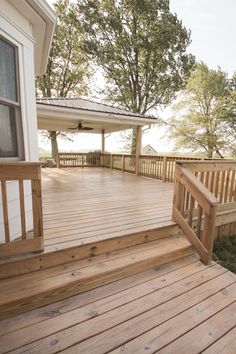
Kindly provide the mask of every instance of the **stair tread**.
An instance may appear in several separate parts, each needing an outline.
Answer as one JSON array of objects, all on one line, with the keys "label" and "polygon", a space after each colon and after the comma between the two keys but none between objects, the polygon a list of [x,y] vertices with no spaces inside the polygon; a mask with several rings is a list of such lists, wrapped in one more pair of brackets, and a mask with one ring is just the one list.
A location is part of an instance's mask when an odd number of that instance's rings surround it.
[{"label": "stair tread", "polygon": [[[86,291],[82,289],[86,279],[86,287],[97,281],[99,277],[109,275],[113,272],[118,272],[122,277],[122,271],[127,267],[132,267],[139,263],[153,262],[153,259],[163,259],[168,258],[168,254],[181,252],[181,250],[191,249],[191,243],[183,236],[173,236],[142,244],[118,251],[112,253],[108,255],[102,255],[68,264],[64,266],[56,266],[52,268],[21,275],[0,281],[1,288],[0,297],[0,306],[14,302],[20,301],[21,299],[28,298],[62,288],[66,288],[69,285],[77,284],[77,288],[81,283],[81,290]],[[137,272],[141,270],[137,266]]]}]

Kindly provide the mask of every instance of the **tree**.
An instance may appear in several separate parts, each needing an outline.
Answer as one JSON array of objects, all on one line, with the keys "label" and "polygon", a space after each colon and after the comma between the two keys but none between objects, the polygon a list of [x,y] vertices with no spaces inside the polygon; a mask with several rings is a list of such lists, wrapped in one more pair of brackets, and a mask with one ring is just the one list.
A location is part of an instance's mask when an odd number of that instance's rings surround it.
[{"label": "tree", "polygon": [[133,112],[144,114],[150,113],[152,109],[168,104],[173,98],[178,90],[183,87],[192,67],[194,60],[193,56],[186,53],[186,49],[190,42],[190,32],[185,29],[175,14],[170,13],[169,0],[77,0],[77,15],[83,31],[83,51],[103,70],[107,83],[105,93],[107,99],[111,102],[122,106]]},{"label": "tree", "polygon": [[236,72],[228,83],[229,88],[228,89],[229,93],[225,99],[224,106],[224,113],[222,121],[223,121],[224,127],[223,131],[227,141],[227,148],[233,156],[236,156]]},{"label": "tree", "polygon": [[229,142],[233,127],[231,120],[233,117],[233,107],[228,104],[233,105],[233,95],[235,95],[235,91],[227,77],[227,74],[220,69],[216,70],[210,70],[207,65],[201,62],[196,64],[194,70],[189,79],[185,89],[182,93],[182,97],[175,107],[175,117],[170,119],[167,123],[169,127],[169,137],[176,140],[176,147],[189,148],[195,151],[205,151],[208,158],[211,158],[215,152],[221,158],[223,157],[222,153],[230,150]]},{"label": "tree", "polygon": [[71,134],[68,134],[64,132],[58,131],[41,131],[41,137],[42,135],[43,139],[50,140],[51,144],[51,148],[52,158],[56,161],[57,161],[58,155],[58,143],[57,138],[59,137],[67,141],[73,141]]},{"label": "tree", "polygon": [[[87,58],[81,50],[80,47],[80,43],[81,33],[79,24],[76,17],[75,5],[73,1],[67,0],[57,0],[54,5],[57,15],[57,23],[50,52],[46,73],[36,80],[36,92],[37,96],[52,97],[62,97],[64,98],[70,96],[84,95],[88,93],[88,89],[89,79],[91,75],[91,70]],[[54,159],[57,159],[57,137],[62,137],[66,138],[66,134],[56,131],[47,132],[47,138],[51,141],[52,151],[52,155]]]}]

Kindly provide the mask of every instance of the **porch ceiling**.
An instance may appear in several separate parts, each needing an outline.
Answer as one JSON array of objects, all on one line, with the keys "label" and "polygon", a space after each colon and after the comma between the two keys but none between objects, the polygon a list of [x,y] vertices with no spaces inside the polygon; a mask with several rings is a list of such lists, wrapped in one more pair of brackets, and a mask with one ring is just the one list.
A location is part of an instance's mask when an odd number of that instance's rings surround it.
[{"label": "porch ceiling", "polygon": [[115,132],[129,129],[135,126],[143,126],[157,123],[157,119],[143,116],[139,114],[132,113],[118,108],[79,98],[80,99],[41,99],[37,100],[38,129],[47,130],[55,130],[66,131],[70,128],[76,127],[80,121],[84,126],[94,128],[90,131],[81,131],[88,133],[101,133],[102,129],[107,133]]}]

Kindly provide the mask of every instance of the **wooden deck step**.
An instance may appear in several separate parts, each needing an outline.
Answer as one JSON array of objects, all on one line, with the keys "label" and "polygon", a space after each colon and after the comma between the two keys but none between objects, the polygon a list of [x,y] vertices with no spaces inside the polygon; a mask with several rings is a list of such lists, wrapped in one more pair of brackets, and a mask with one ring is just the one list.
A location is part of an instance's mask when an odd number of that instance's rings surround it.
[{"label": "wooden deck step", "polygon": [[157,265],[163,264],[183,257],[193,253],[192,246],[184,236],[180,235],[165,238],[113,252],[109,254],[105,254],[58,266],[6,279],[0,280],[0,318],[4,318],[12,314],[23,312],[28,309],[36,308],[97,287],[139,272]]},{"label": "wooden deck step", "polygon": [[182,232],[177,224],[170,221],[157,228],[149,229],[144,229],[138,232],[129,234],[128,232],[122,236],[117,237],[112,233],[99,240],[95,237],[94,239],[89,238],[87,241],[79,242],[79,239],[73,246],[71,242],[67,248],[62,248],[58,247],[55,249],[51,249],[46,246],[44,251],[40,253],[31,253],[17,256],[7,257],[0,257],[0,279],[3,279],[15,276],[64,264],[112,252],[156,240],[166,237],[180,235]]},{"label": "wooden deck step", "polygon": [[[236,288],[236,276],[217,264],[203,265],[195,254],[141,272],[74,296],[0,321],[0,354],[44,354],[69,353],[98,354],[111,353],[116,354],[133,353],[137,354],[150,353],[162,353],[163,350],[168,353],[189,353],[193,354],[202,353],[235,354],[236,350],[235,329],[236,321],[235,310]],[[169,351],[165,351],[169,346]]]}]

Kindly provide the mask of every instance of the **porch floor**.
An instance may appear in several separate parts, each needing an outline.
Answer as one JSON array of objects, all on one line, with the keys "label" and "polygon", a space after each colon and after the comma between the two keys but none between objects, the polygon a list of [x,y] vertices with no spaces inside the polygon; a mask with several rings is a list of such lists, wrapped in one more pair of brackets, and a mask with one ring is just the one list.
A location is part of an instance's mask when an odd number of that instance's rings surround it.
[{"label": "porch floor", "polygon": [[189,353],[193,354],[201,352],[207,353],[232,354],[236,352],[236,276],[217,264],[206,266],[201,263],[196,255],[191,255],[169,263],[147,270],[58,302],[0,321],[0,353],[22,353],[26,354],[63,353],[73,354],[82,353],[88,354],[117,353]]},{"label": "porch floor", "polygon": [[42,182],[43,200],[45,252],[51,252],[84,244],[112,238],[143,231],[153,229],[172,224],[171,219],[171,212],[173,193],[173,188],[172,184],[145,178],[104,168],[79,168],[51,169],[47,168],[42,170]]}]

